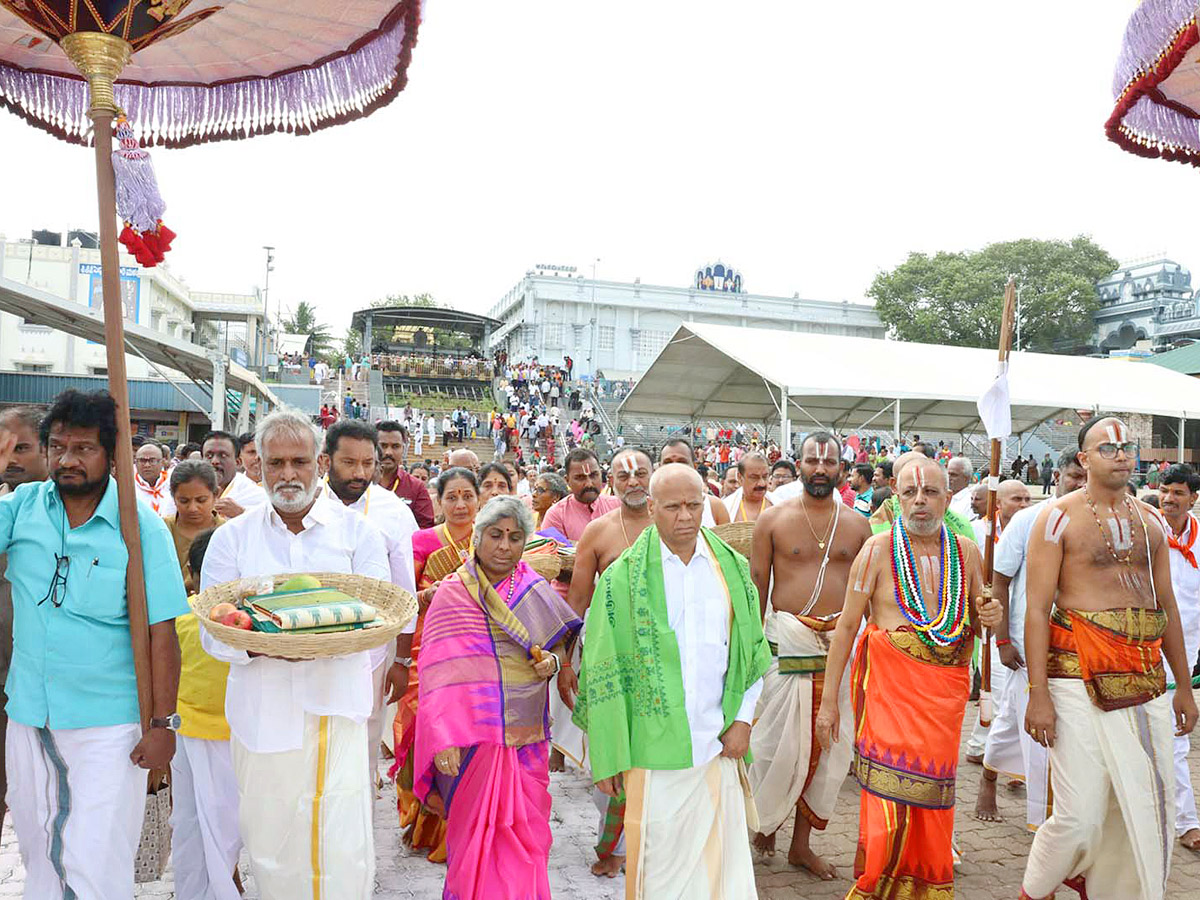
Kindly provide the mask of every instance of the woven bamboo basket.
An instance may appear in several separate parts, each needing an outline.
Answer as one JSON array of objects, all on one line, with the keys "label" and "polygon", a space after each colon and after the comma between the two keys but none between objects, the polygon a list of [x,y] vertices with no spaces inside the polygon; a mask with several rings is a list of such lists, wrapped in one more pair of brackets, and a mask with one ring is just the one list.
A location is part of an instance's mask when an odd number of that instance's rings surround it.
[{"label": "woven bamboo basket", "polygon": [[[200,622],[212,636],[235,649],[289,659],[314,659],[343,655],[374,648],[392,641],[418,612],[417,599],[409,592],[390,583],[365,576],[339,573],[310,573],[325,587],[339,590],[376,608],[378,617],[385,621],[385,625],[351,631],[310,634],[258,632],[235,628],[212,621],[208,614],[219,602],[238,604],[261,580],[257,578],[241,579],[210,587],[200,592],[192,601],[192,608]],[[298,572],[272,576],[276,589]]]},{"label": "woven bamboo basket", "polygon": [[562,570],[562,561],[557,553],[537,552],[523,554],[522,559],[538,574],[548,581],[555,580]]},{"label": "woven bamboo basket", "polygon": [[564,552],[561,547],[558,553],[558,557],[561,563],[561,572],[569,574],[573,572],[575,560],[575,553],[573,549],[569,552]]},{"label": "woven bamboo basket", "polygon": [[748,558],[751,552],[751,544],[754,526],[753,522],[737,522],[717,525],[711,531],[730,545],[734,550]]}]

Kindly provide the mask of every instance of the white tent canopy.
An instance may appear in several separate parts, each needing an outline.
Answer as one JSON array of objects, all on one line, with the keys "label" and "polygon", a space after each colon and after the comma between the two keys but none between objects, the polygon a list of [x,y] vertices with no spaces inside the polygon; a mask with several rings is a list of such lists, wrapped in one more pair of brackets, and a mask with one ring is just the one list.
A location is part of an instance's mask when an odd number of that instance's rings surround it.
[{"label": "white tent canopy", "polygon": [[291,353],[303,354],[304,353],[311,335],[307,334],[282,333],[278,337],[278,351],[280,354]]},{"label": "white tent canopy", "polygon": [[[854,432],[873,422],[875,429],[968,433],[980,426],[976,402],[992,382],[998,369],[995,350],[696,323],[682,324],[621,405],[620,414],[649,414],[721,421],[793,421],[799,431],[821,426],[843,432]],[[1010,356],[1009,379],[1014,433],[1021,433],[1065,411],[1088,410],[1135,412],[1177,418],[1200,418],[1200,380],[1159,367],[1140,363],[1014,351]]]}]

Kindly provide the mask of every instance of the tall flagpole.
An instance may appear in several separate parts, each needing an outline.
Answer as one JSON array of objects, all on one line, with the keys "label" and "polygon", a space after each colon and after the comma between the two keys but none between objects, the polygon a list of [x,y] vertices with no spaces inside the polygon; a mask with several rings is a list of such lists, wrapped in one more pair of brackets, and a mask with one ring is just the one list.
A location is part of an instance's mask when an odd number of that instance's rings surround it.
[{"label": "tall flagpole", "polygon": [[117,113],[113,84],[132,54],[132,46],[117,36],[96,32],[77,32],[61,38],[62,50],[89,82],[91,103],[88,115],[93,120],[99,220],[99,247],[101,256],[103,310],[109,391],[116,402],[117,441],[115,459],[120,529],[128,554],[126,581],[127,606],[142,728],[147,730],[152,707],[152,691],[149,629],[135,487],[123,322],[124,308],[121,293],[115,195],[115,178],[112,160],[113,120]]},{"label": "tall flagpole", "polygon": [[[997,494],[1002,446],[1002,439],[992,438],[991,445],[986,519],[987,523],[984,557],[984,579],[990,597],[993,584],[994,572],[993,568],[996,533],[998,529]],[[998,345],[998,360],[1002,372],[1007,363],[1011,346],[1016,298],[1015,278],[1010,278],[1006,285]],[[992,710],[991,705],[991,629],[985,629],[982,653],[982,683],[980,709],[980,721],[985,727],[990,724]]]}]

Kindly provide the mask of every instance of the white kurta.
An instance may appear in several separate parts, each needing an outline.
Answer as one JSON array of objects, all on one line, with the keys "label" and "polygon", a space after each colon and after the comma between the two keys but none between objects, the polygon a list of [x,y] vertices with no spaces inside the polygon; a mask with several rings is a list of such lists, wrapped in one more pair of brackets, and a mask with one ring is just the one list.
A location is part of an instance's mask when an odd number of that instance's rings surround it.
[{"label": "white kurta", "polygon": [[179,735],[176,740],[176,752],[171,762],[172,814],[172,862],[176,900],[241,900],[232,876],[242,847],[239,824],[239,801],[229,741],[200,739]]},{"label": "white kurta", "polygon": [[[201,632],[202,645],[215,657],[231,663],[225,713],[232,733],[232,756],[239,789],[241,830],[262,900],[292,900],[335,896],[349,900],[365,900],[374,890],[374,849],[370,815],[375,792],[368,776],[367,721],[374,707],[369,653],[298,662],[247,656]],[[215,531],[201,572],[201,588],[249,576],[322,571],[350,572],[388,581],[391,575],[384,536],[364,517],[321,494],[303,520],[303,531],[292,534],[269,503],[248,511]]]},{"label": "white kurta", "polygon": [[[356,502],[345,507],[363,515],[380,530],[384,537],[387,550],[392,583],[412,593],[416,593],[412,539],[412,535],[419,529],[408,504],[401,500],[393,492],[373,483]],[[373,709],[368,722],[369,770],[375,780],[387,710],[384,701],[386,697],[385,675],[395,658],[396,645],[393,641],[369,650],[372,670]],[[415,634],[416,620],[415,615],[402,633]],[[336,498],[327,485],[326,496],[336,502]]]},{"label": "white kurta", "polygon": [[176,507],[169,488],[170,471],[164,471],[154,486],[150,485],[141,478],[140,474],[135,473],[134,481],[138,497],[150,505],[159,516],[164,517],[175,514]]},{"label": "white kurta", "polygon": [[221,499],[228,498],[241,506],[246,511],[266,504],[268,499],[267,494],[263,487],[257,484],[242,472],[237,472],[232,480],[220,495]]},{"label": "white kurta", "polygon": [[[1028,699],[1028,674],[1024,666],[1014,671],[1002,666],[997,649],[993,643],[993,695],[996,705],[996,714],[987,733],[983,765],[991,770],[1026,782],[1027,820],[1030,829],[1037,829],[1049,815],[1051,799],[1048,751],[1025,731],[1024,722]],[[1032,528],[1041,508],[1029,507],[1016,513],[1002,533],[995,551],[994,570],[1010,578],[1008,620],[1009,638],[1023,661],[1025,657],[1024,645],[1026,610],[1026,556]],[[1001,687],[995,680],[998,672],[1003,680]]]},{"label": "white kurta", "polygon": [[[1173,591],[1179,611],[1188,667],[1195,667],[1200,648],[1200,571],[1178,550],[1170,548],[1169,555]],[[1175,736],[1174,741],[1174,753],[1176,796],[1176,834],[1181,836],[1193,828],[1200,828],[1188,762],[1190,743],[1189,736]],[[1200,529],[1200,520],[1188,513],[1186,534],[1176,540],[1186,546],[1189,540],[1195,540],[1191,547],[1193,555],[1200,553],[1200,539],[1193,539]]]}]

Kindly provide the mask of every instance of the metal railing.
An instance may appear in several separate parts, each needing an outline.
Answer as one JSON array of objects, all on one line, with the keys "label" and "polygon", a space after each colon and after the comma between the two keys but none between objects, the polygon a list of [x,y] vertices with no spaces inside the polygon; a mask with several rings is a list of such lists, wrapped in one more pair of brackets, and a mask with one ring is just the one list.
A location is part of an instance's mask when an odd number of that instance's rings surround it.
[{"label": "metal railing", "polygon": [[486,381],[493,379],[493,366],[492,361],[468,358],[380,355],[373,355],[372,360],[372,367],[381,370],[385,376],[404,377],[448,378],[469,380]]}]

